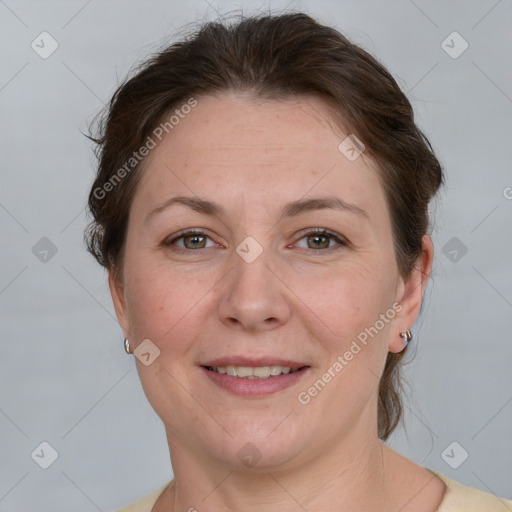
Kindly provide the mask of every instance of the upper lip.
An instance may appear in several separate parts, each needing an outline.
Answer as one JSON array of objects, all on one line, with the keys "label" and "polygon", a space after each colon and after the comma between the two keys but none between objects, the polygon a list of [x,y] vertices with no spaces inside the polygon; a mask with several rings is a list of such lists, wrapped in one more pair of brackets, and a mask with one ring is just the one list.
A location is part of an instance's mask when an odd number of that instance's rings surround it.
[{"label": "upper lip", "polygon": [[230,366],[253,367],[276,366],[288,367],[292,370],[297,370],[308,365],[300,362],[284,359],[272,357],[250,358],[242,356],[233,356],[229,357],[225,357],[212,360],[205,363],[201,363],[201,366],[208,367],[223,367]]}]

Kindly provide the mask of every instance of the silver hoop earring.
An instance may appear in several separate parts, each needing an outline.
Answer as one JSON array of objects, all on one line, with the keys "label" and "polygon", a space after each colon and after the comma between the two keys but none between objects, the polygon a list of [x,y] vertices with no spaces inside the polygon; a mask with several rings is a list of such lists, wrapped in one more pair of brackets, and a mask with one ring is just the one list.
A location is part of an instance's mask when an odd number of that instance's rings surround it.
[{"label": "silver hoop earring", "polygon": [[124,348],[126,353],[128,354],[132,354],[130,347],[129,341],[126,337],[124,340]]},{"label": "silver hoop earring", "polygon": [[408,330],[401,333],[400,334],[404,342],[404,345],[407,346],[412,339],[412,334],[410,330],[408,328]]}]

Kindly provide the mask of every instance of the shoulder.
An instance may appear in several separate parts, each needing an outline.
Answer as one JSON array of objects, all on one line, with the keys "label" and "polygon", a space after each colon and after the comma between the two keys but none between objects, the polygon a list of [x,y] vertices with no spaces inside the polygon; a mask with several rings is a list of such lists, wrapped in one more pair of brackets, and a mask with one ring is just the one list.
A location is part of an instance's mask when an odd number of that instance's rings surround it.
[{"label": "shoulder", "polygon": [[433,473],[441,479],[446,484],[446,490],[442,501],[437,512],[493,512],[500,511],[504,512],[508,511],[512,512],[512,501],[502,498],[490,493],[482,491],[478,489],[466,486],[456,481],[450,479],[439,473],[429,469]]},{"label": "shoulder", "polygon": [[123,508],[116,511],[117,512],[151,512],[153,507],[160,496],[163,492],[172,482],[172,480],[162,487],[158,489],[152,493],[137,501]]},{"label": "shoulder", "polygon": [[[434,474],[442,480],[446,486],[446,490],[442,501],[437,512],[492,512],[499,511],[504,512],[508,511],[512,512],[512,501],[497,496],[493,494],[482,491],[478,489],[466,486],[456,481],[452,480],[433,470],[428,470]],[[171,481],[147,496],[119,510],[115,512],[150,512],[159,497],[172,481]]]}]

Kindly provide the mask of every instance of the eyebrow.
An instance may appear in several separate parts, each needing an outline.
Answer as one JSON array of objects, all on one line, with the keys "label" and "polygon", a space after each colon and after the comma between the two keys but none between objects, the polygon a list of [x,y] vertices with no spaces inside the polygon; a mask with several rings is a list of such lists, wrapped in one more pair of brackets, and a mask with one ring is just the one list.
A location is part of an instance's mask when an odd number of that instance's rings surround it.
[{"label": "eyebrow", "polygon": [[[315,197],[314,198],[297,200],[284,205],[279,215],[278,222],[287,217],[293,217],[310,211],[317,210],[328,209],[344,211],[350,213],[370,219],[368,213],[356,205],[348,203],[340,198],[333,196]],[[146,215],[145,223],[153,216],[174,204],[181,204],[199,213],[212,216],[219,216],[225,214],[224,208],[218,203],[191,196],[176,196],[167,200],[159,205]]]}]

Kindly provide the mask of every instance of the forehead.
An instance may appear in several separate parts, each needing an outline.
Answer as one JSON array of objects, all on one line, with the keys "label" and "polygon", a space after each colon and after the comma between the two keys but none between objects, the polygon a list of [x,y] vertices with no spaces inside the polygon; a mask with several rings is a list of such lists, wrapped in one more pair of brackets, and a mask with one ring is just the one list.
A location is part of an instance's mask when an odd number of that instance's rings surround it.
[{"label": "forehead", "polygon": [[174,125],[150,153],[145,162],[137,195],[140,203],[151,205],[163,200],[177,192],[203,196],[212,194],[225,201],[236,201],[243,193],[246,204],[249,199],[283,202],[292,201],[309,193],[336,193],[371,209],[379,205],[383,198],[374,164],[364,153],[354,161],[348,160],[338,148],[346,135],[331,121],[329,108],[323,100],[315,97],[296,97],[283,100],[260,100],[234,93],[197,98],[197,105]]}]

